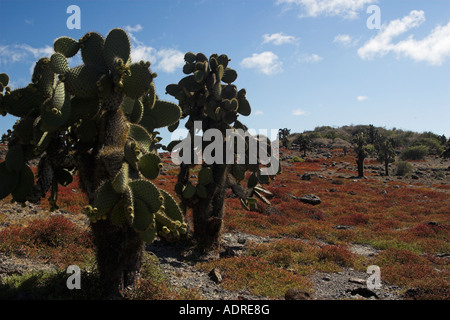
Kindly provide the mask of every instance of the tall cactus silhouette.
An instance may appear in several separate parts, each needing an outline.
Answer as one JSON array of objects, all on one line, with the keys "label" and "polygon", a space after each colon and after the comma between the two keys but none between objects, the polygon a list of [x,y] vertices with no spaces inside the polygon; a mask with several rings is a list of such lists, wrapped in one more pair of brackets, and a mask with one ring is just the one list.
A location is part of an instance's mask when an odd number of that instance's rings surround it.
[{"label": "tall cactus silhouette", "polygon": [[377,154],[377,160],[384,164],[385,170],[385,175],[389,177],[389,164],[394,162],[395,160],[396,154],[395,149],[391,140],[385,137],[380,135],[376,141],[375,145],[375,149]]},{"label": "tall cactus silhouette", "polygon": [[358,172],[358,177],[363,179],[364,175],[364,161],[367,156],[368,156],[367,147],[367,139],[366,135],[362,132],[359,132],[353,139],[354,150],[356,154],[357,159],[356,160]]},{"label": "tall cactus silhouette", "polygon": [[[181,119],[181,110],[178,105],[157,99],[153,80],[157,75],[150,70],[150,62],[131,62],[131,48],[129,38],[123,29],[112,29],[105,38],[97,32],[89,32],[78,40],[67,37],[57,38],[54,43],[54,54],[37,62],[29,86],[11,91],[8,86],[9,78],[6,74],[0,74],[0,111],[3,115],[10,114],[20,118],[13,129],[5,161],[0,164],[0,200],[10,194],[15,202],[39,202],[49,191],[52,210],[57,208],[58,185],[69,185],[74,174],[79,174],[81,185],[89,200],[89,204],[84,210],[90,219],[97,251],[97,263],[106,294],[114,296],[119,295],[121,288],[134,283],[141,264],[141,259],[144,242],[151,243],[157,233],[178,236],[187,231],[183,213],[175,199],[168,193],[156,187],[151,181],[157,177],[163,164],[158,154],[160,138],[156,129],[172,125]],[[70,69],[68,59],[81,52],[83,64]],[[39,158],[37,181],[28,165],[29,161]]]},{"label": "tall cactus silhouette", "polygon": [[[267,196],[272,194],[260,185],[267,184],[274,175],[263,175],[261,169],[259,158],[253,163],[249,161],[256,151],[249,148],[251,141],[259,143],[260,147],[267,151],[267,157],[277,157],[279,154],[272,154],[268,138],[264,136],[249,136],[247,127],[238,120],[239,115],[248,116],[251,112],[250,104],[246,97],[246,90],[237,88],[233,83],[237,78],[237,71],[228,67],[230,60],[227,55],[212,54],[209,59],[202,53],[187,52],[185,56],[185,64],[182,71],[187,75],[176,84],[171,84],[166,87],[166,92],[177,99],[182,110],[182,119],[188,119],[185,126],[189,131],[189,137],[195,137],[199,130],[206,133],[211,129],[221,133],[220,141],[203,139],[199,146],[189,142],[188,150],[191,155],[190,159],[181,162],[176,191],[180,196],[186,208],[192,209],[194,225],[194,237],[197,242],[198,249],[204,252],[213,250],[219,246],[220,234],[223,222],[225,194],[228,187],[239,197],[243,206],[248,210],[256,210],[257,197],[268,203]],[[198,179],[192,179],[192,173],[191,169],[195,167],[196,159],[195,147],[203,155],[214,145],[226,150],[228,140],[235,139],[245,142],[245,154],[240,154],[242,162],[235,162],[231,163],[226,161],[227,152],[216,152],[214,161],[206,161],[202,159]],[[179,141],[173,141],[168,147],[168,151],[173,151]],[[227,136],[227,130],[235,129],[234,136]],[[178,123],[168,128],[173,131],[178,127]],[[233,150],[233,160],[239,155]]]}]

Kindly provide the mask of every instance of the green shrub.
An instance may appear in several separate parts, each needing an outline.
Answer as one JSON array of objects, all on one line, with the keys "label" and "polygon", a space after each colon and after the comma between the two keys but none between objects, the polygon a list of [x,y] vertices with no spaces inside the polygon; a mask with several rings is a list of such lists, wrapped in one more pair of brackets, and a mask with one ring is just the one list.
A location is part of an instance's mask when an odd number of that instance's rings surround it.
[{"label": "green shrub", "polygon": [[411,164],[406,161],[402,161],[398,162],[396,170],[396,175],[399,176],[405,176],[411,172],[413,168]]},{"label": "green shrub", "polygon": [[297,163],[301,162],[305,162],[305,160],[297,156],[294,156],[291,160],[291,162]]},{"label": "green shrub", "polygon": [[429,153],[429,148],[426,146],[422,145],[418,145],[416,146],[412,146],[404,150],[401,156],[402,161],[403,160],[421,160],[425,158]]},{"label": "green shrub", "polygon": [[438,138],[424,137],[420,138],[414,142],[414,146],[424,146],[428,148],[428,152],[431,154],[440,155],[444,151],[444,147],[441,144]]}]

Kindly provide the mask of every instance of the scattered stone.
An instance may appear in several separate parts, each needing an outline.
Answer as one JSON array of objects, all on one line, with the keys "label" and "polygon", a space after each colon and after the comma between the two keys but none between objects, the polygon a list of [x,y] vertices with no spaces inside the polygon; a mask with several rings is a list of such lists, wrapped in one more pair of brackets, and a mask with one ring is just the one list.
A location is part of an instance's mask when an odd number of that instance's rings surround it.
[{"label": "scattered stone", "polygon": [[306,300],[310,299],[310,297],[309,293],[305,292],[295,288],[290,288],[292,289],[288,289],[285,294],[285,300]]},{"label": "scattered stone", "polygon": [[215,268],[210,271],[209,276],[211,279],[212,280],[217,284],[221,283],[223,279],[219,269],[217,268]]},{"label": "scattered stone", "polygon": [[367,281],[363,279],[355,278],[350,278],[348,281],[352,283],[360,284],[362,285],[366,284]]},{"label": "scattered stone", "polygon": [[354,228],[352,226],[340,225],[336,225],[338,226],[333,226],[332,228],[340,230],[345,230]]},{"label": "scattered stone", "polygon": [[301,179],[305,181],[307,181],[311,180],[311,175],[308,173],[306,173],[302,175]]},{"label": "scattered stone", "polygon": [[356,192],[352,191],[348,192],[349,195],[356,195]]},{"label": "scattered stone", "polygon": [[304,203],[313,205],[317,205],[321,203],[321,199],[317,196],[312,194],[308,195],[306,195],[300,198],[299,200]]},{"label": "scattered stone", "polygon": [[356,295],[363,296],[361,297],[367,298],[376,297],[374,298],[378,299],[378,297],[376,293],[372,291],[365,287],[360,287],[350,291],[351,295],[355,296]]}]

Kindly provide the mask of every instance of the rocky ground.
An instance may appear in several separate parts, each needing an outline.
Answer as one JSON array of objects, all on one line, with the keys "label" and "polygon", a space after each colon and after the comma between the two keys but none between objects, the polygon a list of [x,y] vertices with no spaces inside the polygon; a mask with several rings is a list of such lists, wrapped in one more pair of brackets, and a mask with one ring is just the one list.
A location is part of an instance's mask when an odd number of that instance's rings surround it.
[{"label": "rocky ground", "polygon": [[[189,253],[176,246],[168,246],[159,241],[156,241],[146,249],[158,257],[162,269],[169,279],[172,285],[182,288],[196,288],[206,299],[215,300],[258,300],[266,298],[252,295],[246,291],[234,292],[225,290],[221,285],[221,275],[220,270],[212,270],[208,273],[198,269],[194,266],[199,260],[185,258]],[[305,293],[296,291],[295,288],[286,293],[285,299],[370,299],[393,300],[402,299],[399,293],[400,288],[383,283],[381,289],[368,290],[366,283],[369,274],[351,269],[345,269],[337,273],[316,273],[310,278],[314,283],[313,293],[312,297]],[[420,182],[426,185],[446,184],[450,183],[450,161],[432,157],[422,162],[415,162],[413,174],[407,178],[391,177],[385,177],[382,173],[383,169],[382,165],[367,165],[365,169],[376,175],[370,177],[386,181],[393,180],[402,180],[409,183]],[[52,215],[63,215],[84,228],[88,228],[88,220],[82,215],[75,215],[62,209],[52,213],[32,204],[28,204],[24,207],[17,204],[0,202],[0,230],[12,225],[28,223],[33,220]],[[8,256],[0,253],[0,278],[33,270],[56,270],[56,266],[18,256]],[[261,237],[237,232],[222,234],[222,250],[219,257],[240,255],[244,253],[250,243],[262,243],[276,240],[266,237]],[[332,177],[342,176],[339,169],[346,169],[355,170],[354,165],[344,162],[322,164],[328,168],[324,173]],[[376,255],[377,250],[368,246],[354,245],[350,248],[353,253],[366,256]],[[323,159],[328,157],[326,151],[308,155],[311,158]],[[288,165],[291,157],[284,157],[284,163]],[[211,259],[218,258],[212,256],[201,259]]]},{"label": "rocky ground", "polygon": [[[246,291],[235,292],[226,290],[220,285],[222,278],[220,270],[216,269],[205,272],[196,268],[195,263],[201,260],[218,258],[213,256],[190,260],[184,259],[187,254],[182,248],[168,246],[157,241],[147,248],[159,258],[161,268],[168,276],[172,285],[188,289],[196,289],[204,295],[206,299],[219,300],[262,300],[267,298],[253,295]],[[312,296],[304,292],[292,288],[286,292],[285,299],[294,300],[312,299],[317,300],[360,299],[367,299],[396,300],[401,299],[399,292],[399,287],[383,283],[380,289],[368,290],[366,282],[369,276],[368,274],[348,268],[336,273],[317,273],[310,277],[314,284]],[[260,237],[239,232],[222,234],[222,247],[220,257],[243,255],[250,243],[265,243],[276,240],[268,237]],[[377,250],[368,246],[354,245],[351,249],[352,253],[368,256],[376,254]]]}]

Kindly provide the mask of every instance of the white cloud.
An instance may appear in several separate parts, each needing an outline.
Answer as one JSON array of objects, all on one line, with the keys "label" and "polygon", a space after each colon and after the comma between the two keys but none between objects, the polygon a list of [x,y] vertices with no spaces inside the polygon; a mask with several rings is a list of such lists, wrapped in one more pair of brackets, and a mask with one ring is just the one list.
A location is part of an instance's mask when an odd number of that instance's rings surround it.
[{"label": "white cloud", "polygon": [[132,27],[128,25],[124,27],[124,31],[125,30],[130,33],[142,31],[140,30],[143,30],[143,27],[139,24],[138,24],[133,27]]},{"label": "white cloud", "polygon": [[253,113],[255,116],[259,116],[264,114],[265,113],[261,110],[257,110]]},{"label": "white cloud", "polygon": [[275,45],[290,44],[294,44],[298,42],[298,39],[293,36],[285,35],[282,33],[276,33],[272,34],[267,34],[263,35],[263,44],[269,43],[273,43]]},{"label": "white cloud", "polygon": [[137,62],[142,60],[146,61],[150,61],[152,64],[157,58],[156,59],[157,55],[156,49],[155,49],[151,47],[142,45],[138,45],[138,46],[133,47],[131,51],[131,59],[133,62]]},{"label": "white cloud", "polygon": [[302,116],[306,114],[306,111],[305,111],[301,109],[297,109],[292,111],[292,115],[297,116]]},{"label": "white cloud", "polygon": [[133,27],[129,26],[125,26],[124,28],[128,33],[129,37],[132,39],[133,45],[132,43],[131,59],[134,63],[142,60],[151,62],[153,68],[157,71],[161,71],[165,72],[170,73],[174,72],[177,68],[181,68],[184,64],[184,53],[178,50],[169,48],[162,49],[158,50],[152,47],[144,45],[144,43],[140,41],[135,37],[133,33],[143,30],[143,28],[139,23]]},{"label": "white cloud", "polygon": [[279,59],[277,55],[270,51],[266,51],[259,54],[255,53],[250,57],[245,58],[241,61],[241,65],[243,68],[256,69],[260,72],[264,74],[269,75],[278,73],[282,71],[282,63]]},{"label": "white cloud", "polygon": [[367,96],[358,96],[357,99],[357,101],[361,102],[365,101],[369,99]]},{"label": "white cloud", "polygon": [[311,54],[309,55],[304,55],[300,57],[300,61],[303,62],[310,63],[314,63],[322,61],[323,59],[322,57],[316,54]]},{"label": "white cloud", "polygon": [[173,49],[162,49],[157,52],[158,62],[156,65],[156,69],[162,70],[168,73],[174,72],[178,68],[182,68],[185,63],[184,58],[185,54],[180,51]]},{"label": "white cloud", "polygon": [[347,47],[353,46],[357,44],[358,40],[354,39],[353,38],[353,37],[347,34],[340,34],[334,37],[333,43],[337,43]]},{"label": "white cloud", "polygon": [[365,8],[366,5],[378,2],[377,0],[277,0],[276,4],[282,4],[287,8],[291,8],[295,6],[301,6],[302,12],[298,17],[316,17],[324,15],[325,16],[340,16],[346,19],[353,19],[358,17],[358,13]]},{"label": "white cloud", "polygon": [[16,44],[14,45],[0,45],[0,64],[5,63],[9,63],[24,62],[29,60],[38,59],[44,57],[50,57],[54,52],[53,48],[47,45],[47,46],[40,48],[35,48],[27,44]]},{"label": "white cloud", "polygon": [[407,16],[401,19],[393,20],[388,25],[383,25],[379,33],[364,44],[358,51],[358,55],[363,59],[372,59],[377,56],[382,57],[390,53],[395,53],[399,57],[404,56],[420,62],[427,62],[433,65],[441,65],[446,58],[450,57],[450,23],[444,26],[438,26],[425,37],[421,40],[416,40],[412,34],[404,40],[394,43],[393,39],[424,23],[426,19],[423,11],[414,10]]}]

